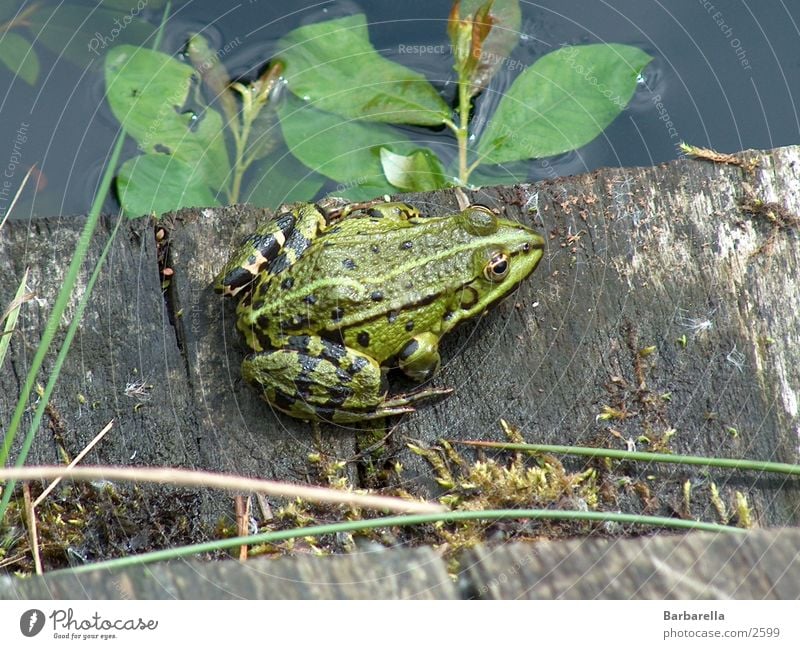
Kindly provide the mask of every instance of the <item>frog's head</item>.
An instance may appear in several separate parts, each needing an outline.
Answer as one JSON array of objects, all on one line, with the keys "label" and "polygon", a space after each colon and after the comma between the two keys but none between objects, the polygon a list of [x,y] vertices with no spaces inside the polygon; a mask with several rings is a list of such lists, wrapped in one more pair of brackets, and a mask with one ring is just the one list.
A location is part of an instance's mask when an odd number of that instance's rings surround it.
[{"label": "frog's head", "polygon": [[452,296],[456,303],[452,305],[459,321],[479,315],[514,291],[522,281],[533,272],[543,256],[544,248],[544,239],[531,229],[517,222],[499,218],[488,208],[475,204],[456,216],[461,226],[470,236],[470,258],[463,261],[470,265],[466,274],[472,280],[463,284]]}]

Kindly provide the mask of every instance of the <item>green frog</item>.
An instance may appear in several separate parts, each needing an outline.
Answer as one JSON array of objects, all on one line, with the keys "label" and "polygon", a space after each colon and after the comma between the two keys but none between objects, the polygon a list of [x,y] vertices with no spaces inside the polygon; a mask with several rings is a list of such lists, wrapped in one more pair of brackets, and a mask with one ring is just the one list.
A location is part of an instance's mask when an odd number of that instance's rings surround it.
[{"label": "green frog", "polygon": [[488,311],[533,272],[543,255],[544,239],[524,225],[497,217],[491,210],[478,204],[447,216],[425,217],[408,204],[386,202],[348,205],[330,210],[307,202],[284,206],[248,238],[215,279],[216,292],[238,297],[237,326],[253,353],[242,362],[242,377],[262,390],[265,398],[273,407],[302,420],[349,423],[382,418],[414,411],[416,402],[449,393],[451,389],[428,387],[397,395],[388,395],[387,372],[397,367],[415,382],[428,381],[440,367],[439,340],[456,326]]}]

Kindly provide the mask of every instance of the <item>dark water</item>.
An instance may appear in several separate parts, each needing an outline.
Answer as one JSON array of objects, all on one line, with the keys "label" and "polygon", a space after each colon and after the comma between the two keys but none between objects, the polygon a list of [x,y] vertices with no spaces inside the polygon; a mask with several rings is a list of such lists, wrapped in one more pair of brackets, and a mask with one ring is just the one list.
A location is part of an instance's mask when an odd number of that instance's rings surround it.
[{"label": "dark water", "polygon": [[[649,165],[678,157],[677,145],[681,140],[726,152],[799,143],[800,123],[795,98],[800,91],[800,3],[783,1],[707,0],[550,0],[522,3],[523,18],[521,42],[509,59],[526,65],[563,44],[615,42],[637,45],[654,57],[631,104],[602,135],[583,148],[548,161],[530,161],[513,170],[531,178],[578,173],[603,166]],[[43,175],[37,192],[29,185],[15,212],[15,218],[87,212],[118,126],[103,99],[104,89],[99,56],[92,65],[79,65],[34,43],[42,65],[38,83],[33,87],[0,68],[0,217],[29,166],[36,163]],[[433,1],[287,2],[244,0],[236,4],[199,0],[173,4],[173,15],[167,26],[163,50],[181,51],[188,33],[202,29],[216,49],[235,44],[223,61],[233,76],[252,80],[270,57],[276,39],[299,25],[362,10],[367,14],[372,42],[384,55],[425,73],[449,101],[455,93],[449,56],[407,54],[408,44],[447,44],[445,29],[450,0]],[[505,67],[477,103],[475,120],[488,116],[516,74]],[[453,141],[448,134],[412,129],[412,134],[451,156]],[[157,24],[161,12],[146,6],[141,15]],[[75,34],[75,41],[89,47],[92,32]],[[135,155],[135,144],[129,142],[125,153]],[[72,3],[91,12],[92,3]],[[31,41],[36,34],[21,30]]]}]

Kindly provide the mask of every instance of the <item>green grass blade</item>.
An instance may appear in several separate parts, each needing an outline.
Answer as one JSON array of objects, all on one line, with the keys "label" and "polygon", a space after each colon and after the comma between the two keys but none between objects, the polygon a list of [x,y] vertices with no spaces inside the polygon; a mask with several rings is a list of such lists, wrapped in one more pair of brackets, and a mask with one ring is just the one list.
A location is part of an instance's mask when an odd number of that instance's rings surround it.
[{"label": "green grass blade", "polygon": [[29,270],[26,269],[17,291],[13,300],[7,311],[7,315],[0,319],[1,324],[5,319],[5,326],[0,333],[0,368],[2,368],[7,350],[9,346],[11,337],[15,328],[19,313],[24,300],[26,286]]},{"label": "green grass blade", "polygon": [[499,450],[562,454],[593,457],[604,457],[622,460],[690,465],[785,474],[800,476],[800,465],[744,459],[737,459],[643,452],[587,447],[577,447],[561,445],[529,444],[498,442],[451,440],[451,443],[486,448],[494,448]]},{"label": "green grass blade", "polygon": [[606,512],[565,511],[530,509],[509,510],[459,511],[434,514],[404,515],[314,526],[219,540],[120,558],[72,568],[67,571],[74,574],[104,569],[110,569],[176,559],[200,553],[212,552],[240,546],[274,542],[295,538],[353,532],[383,527],[417,525],[439,522],[457,522],[471,520],[543,519],[554,520],[613,522],[669,528],[731,533],[747,533],[743,529],[717,524],[662,517]]},{"label": "green grass blade", "polygon": [[[93,288],[103,269],[105,260],[112,246],[123,218],[120,215],[112,232],[102,251],[77,307],[51,371],[43,393],[40,399],[15,464],[18,468],[24,464],[59,376],[60,372],[80,323],[84,311],[89,299],[92,294]],[[16,484],[16,480],[11,480],[4,486],[2,499],[0,503],[0,521],[2,521],[12,493]],[[109,168],[114,168],[114,163]]]},{"label": "green grass blade", "polygon": [[[13,443],[30,399],[38,373],[52,343],[77,280],[78,274],[87,254],[89,246],[97,224],[102,206],[109,191],[115,170],[118,164],[126,134],[125,129],[121,127],[113,147],[72,259],[64,278],[64,284],[59,292],[24,383],[9,425],[4,434],[3,443],[0,453],[0,466],[5,466]],[[58,376],[59,371],[78,326],[93,285],[98,276],[106,255],[114,239],[112,235],[97,264],[68,330],[46,388],[30,426],[15,465],[20,467],[25,461],[43,413]],[[16,482],[10,481],[4,488],[0,504],[0,522],[4,516]],[[167,2],[154,43],[156,48],[160,45],[167,17],[171,7],[171,2]]]}]

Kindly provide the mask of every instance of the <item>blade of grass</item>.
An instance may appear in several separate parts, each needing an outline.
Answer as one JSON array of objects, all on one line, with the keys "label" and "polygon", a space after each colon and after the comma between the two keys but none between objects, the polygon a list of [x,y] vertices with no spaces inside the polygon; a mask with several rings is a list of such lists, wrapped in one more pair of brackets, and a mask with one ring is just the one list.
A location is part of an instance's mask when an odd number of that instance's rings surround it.
[{"label": "blade of grass", "polygon": [[[78,241],[74,254],[39,344],[35,353],[9,425],[4,434],[3,444],[0,450],[0,467],[5,466],[18,429],[32,393],[36,378],[51,345],[77,280],[78,273],[84,261],[99,218],[101,209],[110,188],[126,135],[125,129],[121,128],[114,143],[85,224]],[[54,367],[15,464],[18,468],[24,463],[61,367],[95,281],[120,224],[120,217],[111,236],[104,249],[81,299],[60,350]],[[0,508],[0,522],[4,517],[16,482],[11,480],[4,488]],[[171,9],[171,1],[167,1],[160,25],[154,40],[154,49],[158,48],[162,40],[166,21]]]},{"label": "blade of grass", "polygon": [[[99,277],[108,253],[114,241],[122,220],[121,214],[100,256],[76,309],[51,371],[44,391],[39,400],[33,417],[15,463],[16,468],[24,464],[65,360],[96,281]],[[37,374],[55,334],[60,316],[65,309],[67,301],[77,277],[77,268],[71,284],[66,284],[59,293],[54,310],[47,324],[42,340],[37,348],[35,356],[5,438],[3,447],[0,451],[0,466],[4,466],[13,440],[26,408]],[[16,481],[12,479],[3,488],[2,500],[0,500],[0,521],[2,521],[12,494]],[[110,184],[111,173],[107,171],[116,168],[116,158],[112,155],[113,159],[102,179]],[[88,249],[89,237],[81,256],[84,258]],[[96,201],[96,206],[98,215],[102,200]],[[114,153],[118,155],[122,147],[115,147]],[[54,321],[53,315],[59,313],[59,318]],[[49,331],[50,335],[45,344],[45,337]],[[124,139],[123,135],[119,139],[119,143]],[[99,191],[98,196],[105,196]],[[65,299],[61,300],[63,294]]]},{"label": "blade of grass", "polygon": [[[566,511],[529,509],[511,510],[459,511],[434,514],[395,516],[306,527],[225,539],[120,558],[72,568],[64,571],[74,575],[103,569],[111,569],[175,559],[200,553],[213,552],[248,544],[272,543],[299,537],[328,535],[353,532],[384,527],[416,525],[440,522],[458,522],[470,520],[487,520],[532,519],[609,522],[670,528],[745,534],[743,529],[717,524],[653,516],[646,516],[608,512]],[[54,571],[48,574],[57,574],[63,571]]]},{"label": "blade of grass", "polygon": [[743,459],[736,459],[643,452],[587,447],[577,447],[560,445],[528,444],[501,442],[454,440],[449,440],[450,443],[485,448],[513,451],[523,451],[595,457],[604,457],[622,460],[706,466],[720,468],[757,471],[771,473],[781,473],[800,476],[800,465]]},{"label": "blade of grass", "polygon": [[22,305],[32,294],[26,292],[27,279],[29,274],[29,269],[26,269],[15,296],[7,310],[0,319],[0,323],[5,322],[5,327],[0,333],[0,368],[2,368],[7,350],[10,344],[11,336],[15,328],[19,313]]}]

